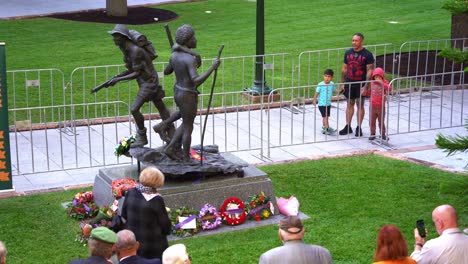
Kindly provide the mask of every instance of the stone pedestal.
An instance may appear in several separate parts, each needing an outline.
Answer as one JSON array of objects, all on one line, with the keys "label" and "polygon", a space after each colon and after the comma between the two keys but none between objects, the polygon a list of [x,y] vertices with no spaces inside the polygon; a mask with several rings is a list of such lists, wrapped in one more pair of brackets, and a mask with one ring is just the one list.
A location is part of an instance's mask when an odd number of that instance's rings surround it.
[{"label": "stone pedestal", "polygon": [[[244,177],[238,177],[235,175],[228,175],[204,177],[190,177],[179,179],[166,179],[165,185],[159,190],[164,199],[167,207],[172,209],[186,206],[195,210],[199,210],[205,203],[209,203],[218,208],[221,206],[225,199],[234,196],[246,201],[248,197],[263,192],[272,199],[275,209],[275,214],[279,213],[271,181],[265,173],[251,165],[244,168]],[[113,180],[125,178],[131,178],[138,179],[137,165],[127,166],[101,169],[95,179],[93,191],[95,202],[100,206],[109,204],[115,199],[112,195],[111,185]],[[231,154],[223,154],[224,157],[234,162],[237,159],[240,164],[244,162]]]},{"label": "stone pedestal", "polygon": [[127,16],[128,11],[127,6],[127,0],[106,0],[106,11],[108,16],[124,17]]}]

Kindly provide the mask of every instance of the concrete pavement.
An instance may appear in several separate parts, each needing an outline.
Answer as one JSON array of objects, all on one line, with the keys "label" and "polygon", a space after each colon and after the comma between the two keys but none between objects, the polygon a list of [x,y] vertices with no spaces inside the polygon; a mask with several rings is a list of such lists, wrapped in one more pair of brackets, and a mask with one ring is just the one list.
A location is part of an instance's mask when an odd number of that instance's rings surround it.
[{"label": "concrete pavement", "polygon": [[[450,128],[425,131],[404,134],[392,135],[388,145],[382,145],[377,142],[369,142],[368,137],[355,138],[353,136],[346,140],[322,142],[317,143],[270,148],[269,158],[264,151],[262,156],[260,150],[242,151],[235,151],[230,153],[251,164],[262,165],[280,163],[286,163],[301,160],[310,160],[346,156],[360,155],[373,153],[397,159],[405,160],[452,172],[466,172],[464,168],[468,161],[468,154],[458,154],[447,157],[443,151],[435,147],[434,143],[437,133],[448,135],[466,135],[466,130],[462,127]],[[75,169],[19,175],[13,176],[13,185],[16,192],[9,195],[22,195],[30,193],[45,192],[93,185],[95,177],[101,167],[93,167],[91,168]],[[22,155],[22,157],[27,159],[29,155]]]}]

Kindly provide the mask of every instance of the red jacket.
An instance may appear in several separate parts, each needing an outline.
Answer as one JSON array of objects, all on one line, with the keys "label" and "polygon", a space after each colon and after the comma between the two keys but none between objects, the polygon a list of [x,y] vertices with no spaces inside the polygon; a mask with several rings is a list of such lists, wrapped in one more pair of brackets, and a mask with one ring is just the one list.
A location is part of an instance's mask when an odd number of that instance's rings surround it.
[{"label": "red jacket", "polygon": [[385,80],[383,68],[378,67],[373,71],[372,78],[374,81],[374,77],[378,75],[382,77],[383,88],[381,83],[377,81],[372,82],[371,85],[371,105],[379,107],[386,102],[386,96],[392,89],[387,80]]}]

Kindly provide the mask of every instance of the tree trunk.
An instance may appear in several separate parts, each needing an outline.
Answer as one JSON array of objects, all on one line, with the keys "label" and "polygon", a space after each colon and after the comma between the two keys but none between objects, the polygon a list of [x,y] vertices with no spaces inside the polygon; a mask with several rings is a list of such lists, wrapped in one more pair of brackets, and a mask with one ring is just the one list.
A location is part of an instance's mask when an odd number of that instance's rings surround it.
[{"label": "tree trunk", "polygon": [[123,17],[127,16],[127,0],[106,0],[106,12],[108,16],[114,16]]},{"label": "tree trunk", "polygon": [[[453,39],[468,38],[468,15],[467,13],[464,13],[460,14],[452,15],[451,28],[451,38]],[[468,49],[468,42],[466,41],[460,40],[456,41],[452,40],[452,47],[455,48],[459,48],[463,50],[464,46]]]}]

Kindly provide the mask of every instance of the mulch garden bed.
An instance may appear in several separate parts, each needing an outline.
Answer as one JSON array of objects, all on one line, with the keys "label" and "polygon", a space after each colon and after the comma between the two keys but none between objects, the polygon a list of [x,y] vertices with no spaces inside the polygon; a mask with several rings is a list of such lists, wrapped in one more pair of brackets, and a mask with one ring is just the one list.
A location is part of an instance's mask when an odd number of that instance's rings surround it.
[{"label": "mulch garden bed", "polygon": [[456,63],[437,55],[438,51],[420,51],[418,52],[408,52],[392,54],[381,55],[376,57],[376,63],[377,67],[385,67],[386,72],[391,72],[392,67],[394,67],[394,72],[399,72],[399,76],[414,76],[441,73],[447,73],[437,75],[433,78],[427,78],[428,81],[432,82],[436,85],[445,85],[467,83],[468,79],[468,74],[465,74],[464,81],[459,74],[451,74],[450,72],[462,71],[463,69],[462,65]]},{"label": "mulch garden bed", "polygon": [[128,14],[124,17],[108,16],[105,9],[93,10],[65,13],[49,15],[48,17],[60,19],[84,22],[104,23],[115,24],[138,25],[156,23],[165,22],[173,20],[179,16],[177,14],[171,11],[167,10],[148,7],[128,7]]}]

